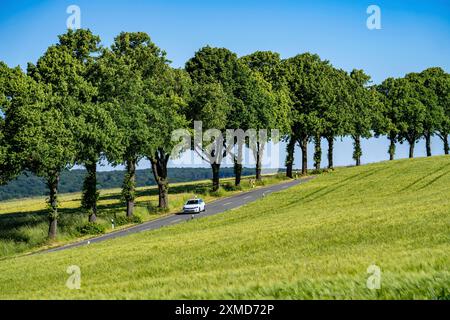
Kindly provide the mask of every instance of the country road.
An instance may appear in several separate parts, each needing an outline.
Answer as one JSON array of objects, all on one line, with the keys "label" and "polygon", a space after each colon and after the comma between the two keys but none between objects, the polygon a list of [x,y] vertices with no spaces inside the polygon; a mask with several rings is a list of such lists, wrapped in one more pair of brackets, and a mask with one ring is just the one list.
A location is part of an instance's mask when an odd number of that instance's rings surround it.
[{"label": "country road", "polygon": [[131,227],[89,239],[50,249],[37,252],[36,254],[40,254],[54,252],[82,246],[96,243],[107,240],[125,236],[138,232],[154,230],[162,227],[177,224],[192,219],[196,219],[221,213],[231,209],[239,207],[263,197],[271,193],[283,190],[308,181],[314,177],[308,177],[306,178],[300,179],[260,188],[245,192],[239,193],[235,195],[208,203],[206,205],[206,211],[198,214],[174,214],[150,221]]}]

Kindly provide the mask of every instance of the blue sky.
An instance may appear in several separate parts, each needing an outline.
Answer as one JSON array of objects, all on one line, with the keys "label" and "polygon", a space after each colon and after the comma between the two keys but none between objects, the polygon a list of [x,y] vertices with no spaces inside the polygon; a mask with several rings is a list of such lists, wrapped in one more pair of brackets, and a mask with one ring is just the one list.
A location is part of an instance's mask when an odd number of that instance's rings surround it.
[{"label": "blue sky", "polygon": [[[450,72],[450,1],[439,0],[431,1],[382,1],[378,0],[368,1],[233,1],[80,1],[7,1],[1,0],[0,5],[0,59],[10,66],[20,65],[25,67],[27,62],[35,62],[48,46],[57,41],[57,35],[66,32],[67,6],[74,4],[81,8],[81,26],[101,36],[103,44],[108,47],[120,31],[145,31],[152,37],[153,41],[167,52],[175,67],[180,67],[203,45],[226,47],[243,56],[257,50],[271,50],[279,52],[283,58],[307,51],[319,54],[324,59],[330,60],[333,65],[350,71],[353,67],[364,69],[377,84],[387,77],[398,77],[410,72],[419,71],[432,66],[439,66]],[[364,143],[363,163],[386,159],[387,141],[380,139]],[[370,4],[378,5],[381,10],[382,30],[369,30],[366,26],[367,15],[366,10]],[[351,142],[345,139],[336,145],[336,163],[342,165],[351,164]],[[436,154],[442,153],[442,143],[437,139],[433,139],[433,149]],[[399,146],[399,157],[407,156],[407,146]],[[417,155],[421,157],[424,153],[423,142],[417,146]]]}]

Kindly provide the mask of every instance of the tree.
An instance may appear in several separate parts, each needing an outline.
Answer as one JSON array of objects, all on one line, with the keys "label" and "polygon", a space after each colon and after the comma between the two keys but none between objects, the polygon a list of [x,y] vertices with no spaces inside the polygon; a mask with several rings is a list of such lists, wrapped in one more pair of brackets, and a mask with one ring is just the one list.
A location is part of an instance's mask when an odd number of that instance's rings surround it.
[{"label": "tree", "polygon": [[[43,82],[37,82],[27,75],[15,73],[10,81],[14,83],[14,88],[10,93],[10,106],[6,112],[5,121],[9,150],[8,161],[13,164],[8,167],[20,168],[20,171],[27,170],[45,179],[49,192],[49,228],[48,235],[50,239],[54,239],[57,234],[58,208],[58,185],[61,172],[72,165],[75,159],[75,141],[73,133],[76,122],[76,118],[68,116],[66,111],[72,109],[74,101],[59,95],[52,91],[52,86]],[[64,61],[61,57],[66,57],[63,52],[52,52],[52,58],[58,61]]]},{"label": "tree", "polygon": [[320,137],[323,137],[327,140],[328,146],[327,156],[328,160],[328,169],[333,169],[334,166],[333,161],[334,141],[337,136],[343,136],[346,132],[348,125],[348,115],[350,95],[348,83],[349,79],[347,72],[343,70],[335,68],[328,64],[324,66],[323,75],[323,89],[321,94],[323,102],[320,108],[320,121],[319,125],[316,129],[314,137],[315,143],[315,152],[314,157],[316,170],[320,169],[321,153]]},{"label": "tree", "polygon": [[[194,84],[190,110],[188,118],[191,121],[202,121],[205,127],[209,129],[216,129],[215,139],[209,148],[203,148],[197,143],[193,142],[198,154],[203,153],[202,158],[206,161],[210,163],[213,173],[213,192],[219,189],[219,173],[222,160],[227,154],[227,149],[226,142],[224,138],[226,130],[229,124],[236,125],[236,118],[232,118],[233,112],[236,116],[239,112],[245,112],[244,105],[238,94],[242,77],[246,78],[246,73],[242,63],[239,62],[236,55],[227,49],[223,48],[214,48],[206,46],[195,53],[194,57],[187,61],[185,68],[189,74]],[[213,112],[213,115],[207,115],[206,111]],[[210,118],[217,114],[217,120]],[[214,106],[215,109],[207,110]],[[204,93],[198,91],[205,90]]]},{"label": "tree", "polygon": [[[220,186],[220,175],[219,177],[221,163],[226,154],[226,148],[224,145],[223,133],[225,132],[231,107],[228,100],[229,98],[225,92],[221,84],[212,82],[201,84],[197,83],[193,83],[188,112],[188,119],[195,124],[196,121],[201,121],[202,125],[202,130],[208,130],[201,140],[194,136],[194,142],[192,149],[205,161],[211,165],[212,173],[212,190],[217,191]],[[205,146],[203,143],[209,143]]]},{"label": "tree", "polygon": [[128,218],[133,215],[135,199],[135,183],[136,167],[139,160],[148,155],[155,136],[159,133],[158,128],[152,126],[152,122],[155,117],[155,109],[153,105],[153,100],[148,98],[150,90],[148,86],[152,78],[160,74],[167,61],[165,52],[157,47],[146,33],[139,32],[135,33],[122,33],[116,37],[110,49],[105,49],[99,61],[99,99],[107,104],[114,121],[122,137],[121,141],[122,151],[119,155],[109,155],[108,159],[114,164],[124,163],[127,168],[122,190],[122,195],[126,203]]},{"label": "tree", "polygon": [[97,163],[107,154],[120,153],[120,143],[121,138],[104,101],[99,100],[97,85],[99,81],[99,73],[96,58],[101,49],[99,44],[101,39],[97,36],[92,34],[90,30],[79,29],[75,31],[69,29],[67,33],[59,36],[59,40],[60,46],[67,48],[73,58],[77,60],[82,68],[79,71],[80,76],[88,82],[90,91],[79,99],[79,107],[74,111],[74,115],[80,119],[79,124],[75,132],[77,144],[77,163],[85,166],[87,173],[83,184],[82,201],[82,206],[89,214],[89,221],[92,222],[96,221],[97,209],[97,204],[99,193],[97,190]]},{"label": "tree", "polygon": [[302,151],[302,174],[307,174],[307,146],[309,141],[320,128],[320,110],[324,104],[325,79],[323,75],[323,69],[329,63],[326,61],[322,61],[318,55],[314,55],[309,53],[305,53],[288,59],[284,61],[286,70],[286,78],[290,91],[293,108],[292,115],[293,119],[292,123],[291,134],[296,137]]},{"label": "tree", "polygon": [[[240,58],[255,74],[248,77],[248,83],[242,99],[247,111],[251,116],[247,126],[257,130],[264,129],[268,130],[275,129],[279,130],[282,135],[286,134],[290,127],[290,117],[291,103],[287,86],[284,76],[281,61],[279,54],[268,51],[258,51],[250,55]],[[263,156],[264,146],[266,142],[263,136],[259,135],[257,144],[251,148],[254,152],[256,161],[256,179],[261,181],[261,160]]]},{"label": "tree", "polygon": [[445,154],[449,153],[448,137],[450,125],[449,113],[450,105],[450,88],[449,75],[440,68],[436,67],[424,70],[419,76],[422,80],[421,84],[424,88],[420,98],[427,108],[426,118],[424,124],[424,134],[426,141],[426,146],[427,156],[431,156],[431,136],[435,133],[440,137],[444,144],[444,150]]},{"label": "tree", "polygon": [[297,138],[295,137],[294,133],[291,133],[291,134],[287,136],[286,157],[285,163],[286,169],[286,176],[289,178],[293,178],[293,173],[294,157],[295,147],[297,142]]},{"label": "tree", "polygon": [[[36,65],[28,63],[28,74],[38,83],[48,88],[45,101],[51,101],[51,106],[47,112],[42,115],[47,117],[54,116],[55,123],[47,125],[51,127],[63,121],[60,128],[62,136],[66,136],[66,142],[68,146],[66,151],[60,150],[60,154],[55,154],[55,160],[58,160],[57,164],[37,161],[38,165],[32,168],[37,174],[46,177],[50,190],[50,201],[53,214],[51,214],[52,220],[49,233],[50,239],[56,236],[57,207],[56,196],[59,177],[61,169],[72,166],[78,155],[73,156],[70,145],[80,141],[80,130],[83,126],[83,107],[91,102],[96,90],[86,77],[86,66],[89,62],[89,57],[86,52],[92,52],[97,45],[99,39],[91,34],[89,30],[69,31],[65,34],[60,36],[57,44],[49,47],[45,53],[38,61]],[[46,155],[46,149],[40,149],[44,154],[43,159]],[[50,122],[49,118],[44,118],[45,122]]]},{"label": "tree", "polygon": [[97,165],[101,159],[105,159],[107,155],[120,154],[121,146],[117,144],[122,139],[118,129],[104,103],[95,102],[90,104],[84,104],[79,116],[80,122],[76,135],[77,147],[77,162],[84,165],[87,172],[83,183],[82,202],[82,206],[89,214],[89,222],[95,222],[97,215],[97,205],[99,194],[97,187]]},{"label": "tree", "polygon": [[349,89],[352,93],[349,114],[349,132],[354,142],[354,147],[353,158],[356,162],[356,166],[360,166],[361,162],[362,151],[361,144],[361,138],[368,138],[372,137],[373,117],[372,115],[377,108],[376,95],[371,89],[367,88],[367,86],[370,81],[370,76],[366,75],[363,70],[358,70],[354,69],[350,74],[351,81],[349,81]]},{"label": "tree", "polygon": [[155,107],[155,112],[151,124],[156,130],[156,134],[152,137],[147,156],[151,163],[154,178],[158,186],[159,194],[159,200],[158,204],[159,208],[165,209],[169,209],[169,201],[168,194],[169,186],[167,165],[176,143],[171,138],[173,132],[178,129],[187,128],[187,122],[185,114],[187,111],[187,105],[189,98],[191,83],[189,76],[183,69],[173,69],[167,66],[152,82],[150,88],[146,95],[146,103]]},{"label": "tree", "polygon": [[444,114],[441,122],[438,129],[437,134],[443,142],[444,146],[444,152],[447,156],[449,153],[449,144],[448,137],[450,133],[450,75],[446,73],[441,79],[440,83],[437,87],[437,90],[439,102],[443,109]]},{"label": "tree", "polygon": [[9,72],[10,72],[8,66],[2,62],[0,62],[0,185],[4,184],[8,180],[7,175],[5,163],[7,158],[7,142],[5,136],[5,114],[8,102],[6,86],[7,87]]},{"label": "tree", "polygon": [[378,136],[386,134],[390,142],[388,151],[390,161],[394,160],[396,148],[396,142],[400,142],[401,138],[399,135],[402,125],[400,121],[401,110],[400,110],[397,96],[399,92],[398,87],[400,83],[399,79],[389,78],[377,86],[381,102],[381,111],[376,114],[374,125],[375,136]]},{"label": "tree", "polygon": [[409,158],[414,158],[414,151],[415,143],[423,136],[424,130],[424,123],[426,116],[426,108],[420,100],[419,94],[407,76],[406,78],[399,79],[399,85],[397,88],[396,98],[395,102],[398,106],[399,110],[399,127],[401,128],[399,133],[401,139],[405,139],[410,145],[409,152]]},{"label": "tree", "polygon": [[[98,36],[93,35],[89,30],[80,29],[75,31],[69,30],[64,34],[59,36],[59,43],[48,50],[44,57],[39,60],[37,66],[29,65],[29,72],[36,80],[51,85],[53,93],[70,102],[64,104],[63,109],[67,117],[73,117],[77,119],[73,132],[77,147],[76,163],[86,166],[87,172],[83,188],[82,205],[89,213],[89,221],[94,222],[96,219],[98,194],[96,184],[96,165],[100,158],[102,152],[108,148],[112,148],[117,140],[115,128],[108,113],[97,100],[97,90],[92,76],[95,59],[94,57],[100,50],[99,44],[100,40]],[[67,108],[70,104],[73,108]]]},{"label": "tree", "polygon": [[443,112],[441,106],[439,105],[434,83],[435,81],[435,72],[436,70],[428,69],[420,73],[411,73],[406,76],[406,78],[410,83],[417,95],[417,99],[422,103],[425,108],[425,112],[422,125],[423,127],[423,135],[425,139],[426,151],[427,156],[431,156],[431,138],[441,122]]}]

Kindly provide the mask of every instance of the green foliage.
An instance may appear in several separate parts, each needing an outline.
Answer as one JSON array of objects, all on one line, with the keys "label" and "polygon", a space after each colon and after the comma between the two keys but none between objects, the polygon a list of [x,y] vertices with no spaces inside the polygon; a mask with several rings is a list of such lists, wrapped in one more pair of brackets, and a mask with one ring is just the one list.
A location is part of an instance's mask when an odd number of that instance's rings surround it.
[{"label": "green foliage", "polygon": [[440,68],[429,68],[416,75],[409,76],[414,83],[416,88],[419,92],[421,101],[426,107],[426,115],[424,121],[424,136],[427,142],[427,153],[431,156],[430,137],[436,133],[444,141],[444,150],[447,155],[449,153],[448,146],[448,136],[450,132],[450,78],[448,74]]},{"label": "green foliage", "polygon": [[415,89],[413,84],[407,78],[399,79],[400,82],[398,90],[398,98],[397,103],[401,111],[399,119],[400,135],[400,139],[405,139],[411,144],[416,143],[423,133],[424,127],[424,123],[426,116],[426,108],[420,100],[419,94]]},{"label": "green foliage", "polygon": [[123,216],[122,215],[117,217],[114,219],[114,223],[116,226],[120,226],[130,224],[139,224],[143,222],[142,218],[138,215],[136,214],[131,217]]},{"label": "green foliage", "polygon": [[321,143],[320,134],[316,134],[314,137],[314,146],[315,146],[313,158],[314,160],[314,167],[316,170],[320,169],[320,166],[322,155]]},{"label": "green foliage", "polygon": [[128,171],[125,175],[124,180],[122,186],[122,198],[126,201],[134,201],[136,197],[136,190],[135,192],[136,185],[134,177],[134,172],[132,176]]},{"label": "green foliage", "polygon": [[[80,111],[84,109],[85,104],[90,103],[96,92],[95,87],[89,82],[88,71],[91,60],[88,54],[98,51],[97,45],[100,39],[94,36],[88,31],[81,31],[69,31],[64,35],[60,36],[60,43],[49,47],[45,53],[38,61],[36,65],[29,63],[28,68],[28,76],[16,74],[17,79],[22,79],[22,88],[16,97],[14,90],[10,100],[15,109],[5,115],[9,126],[8,130],[12,133],[8,140],[14,153],[12,157],[22,170],[26,169],[45,179],[50,189],[50,220],[57,218],[57,202],[55,198],[58,191],[58,182],[61,171],[75,164],[79,159],[79,153],[90,144],[78,134],[87,121],[81,116]],[[55,238],[56,230],[50,230],[48,235]]]},{"label": "green foliage", "polygon": [[188,90],[184,88],[187,82],[183,73],[171,70],[167,63],[164,52],[155,45],[147,34],[140,32],[135,33],[122,33],[116,37],[111,48],[104,50],[99,62],[99,98],[108,104],[115,124],[121,134],[122,152],[108,155],[108,159],[114,163],[125,163],[128,171],[123,184],[123,197],[129,202],[134,202],[135,168],[138,161],[145,156],[152,158],[157,150],[166,153],[170,145],[166,145],[173,129],[185,125],[184,117],[181,109],[185,104],[180,95]]},{"label": "green foliage", "polygon": [[358,70],[354,69],[350,74],[349,87],[348,91],[352,92],[350,101],[348,114],[349,126],[348,131],[352,136],[357,137],[370,138],[372,135],[371,130],[373,127],[373,115],[375,114],[378,107],[376,97],[378,96],[372,93],[375,92],[368,87],[370,80],[370,76],[366,75],[363,70]]},{"label": "green foliage", "polygon": [[4,115],[6,111],[8,100],[6,95],[7,91],[8,77],[10,71],[6,64],[0,61],[0,185],[5,184],[12,177],[8,177],[8,173],[6,168],[7,150],[8,146],[5,135],[5,122]]},{"label": "green foliage", "polygon": [[209,195],[213,197],[223,197],[225,195],[225,191],[223,187],[221,187],[216,190],[212,191],[209,192]]},{"label": "green foliage", "polygon": [[[289,90],[286,81],[285,73],[283,67],[279,54],[269,51],[258,51],[239,59],[257,74],[250,78],[250,91],[256,91],[255,95],[264,99],[261,101],[253,102],[251,98],[249,102],[245,102],[246,107],[249,108],[249,103],[255,114],[252,118],[252,121],[248,127],[259,129],[259,128],[276,129],[280,130],[282,136],[290,131],[291,123],[290,113],[291,111],[291,101],[289,95]],[[264,81],[258,80],[258,75],[260,75]],[[254,84],[255,80],[260,84]],[[263,82],[266,82],[271,85],[269,86]],[[265,98],[266,102],[263,102]]]},{"label": "green foliage", "polygon": [[417,99],[426,107],[425,116],[423,120],[423,129],[424,133],[432,133],[436,131],[442,118],[442,107],[439,103],[438,91],[437,87],[440,79],[445,73],[441,68],[430,68],[420,73],[413,73],[407,74],[405,78],[409,81],[413,89],[417,95]]},{"label": "green foliage", "polygon": [[[314,55],[309,53],[305,53],[282,61],[291,102],[292,100],[290,139],[293,144],[295,139],[299,143],[302,150],[302,173],[307,174],[307,145],[311,138],[325,133],[326,123],[322,115],[326,114],[326,110],[331,104],[328,98],[332,95],[331,75],[332,68],[328,61],[322,61],[318,55]],[[293,159],[292,146],[291,144],[286,163],[292,163]],[[339,116],[344,113],[340,110]]]},{"label": "green foliage", "polygon": [[105,233],[106,229],[107,228],[103,225],[98,223],[90,222],[88,223],[84,223],[86,224],[77,227],[77,231],[81,234],[79,235],[96,235]]},{"label": "green foliage", "polygon": [[[93,208],[97,208],[96,207],[99,197],[99,192],[97,189],[97,179],[95,170],[87,170],[86,176],[83,183],[81,206],[91,214],[93,213]],[[96,166],[96,163],[90,165],[90,167]]]},{"label": "green foliage", "polygon": [[226,183],[222,185],[222,188],[226,191],[228,192],[233,191],[242,191],[243,189],[242,185],[237,186],[231,183]]},{"label": "green foliage", "polygon": [[377,89],[383,96],[383,104],[382,113],[384,121],[379,121],[375,128],[378,133],[386,133],[391,140],[402,142],[406,140],[410,145],[410,156],[412,158],[415,144],[422,136],[426,128],[427,110],[433,106],[424,105],[423,100],[424,88],[420,85],[419,76],[416,74],[410,74],[403,78],[396,79],[390,78],[386,79]]}]

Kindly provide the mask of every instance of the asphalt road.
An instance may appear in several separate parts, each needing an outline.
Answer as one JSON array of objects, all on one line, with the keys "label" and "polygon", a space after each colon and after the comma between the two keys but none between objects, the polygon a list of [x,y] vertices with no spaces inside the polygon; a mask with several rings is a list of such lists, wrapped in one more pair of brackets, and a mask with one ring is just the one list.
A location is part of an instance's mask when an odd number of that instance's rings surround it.
[{"label": "asphalt road", "polygon": [[192,219],[196,219],[221,213],[231,209],[239,207],[263,197],[271,193],[283,190],[305,182],[310,180],[314,177],[310,177],[302,179],[295,180],[265,187],[255,189],[250,191],[239,193],[235,195],[206,204],[206,211],[198,214],[185,214],[181,213],[170,215],[165,217],[150,221],[128,228],[113,232],[97,237],[66,245],[38,252],[39,254],[59,251],[100,242],[107,240],[125,236],[140,232],[154,230],[166,226],[177,224]]}]

